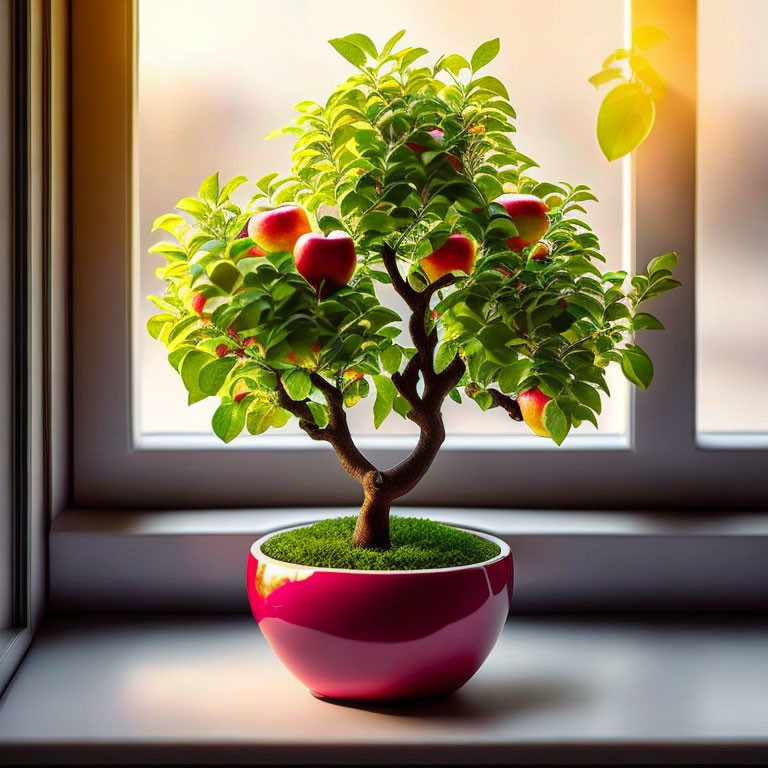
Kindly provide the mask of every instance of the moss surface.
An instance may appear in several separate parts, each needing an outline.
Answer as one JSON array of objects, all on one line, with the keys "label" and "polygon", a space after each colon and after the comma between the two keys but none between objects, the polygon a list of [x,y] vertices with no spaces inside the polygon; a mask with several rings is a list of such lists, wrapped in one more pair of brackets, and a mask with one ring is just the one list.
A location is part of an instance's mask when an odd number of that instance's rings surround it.
[{"label": "moss surface", "polygon": [[386,551],[362,549],[352,546],[351,539],[357,518],[349,517],[321,521],[309,526],[275,535],[261,547],[265,554],[280,561],[311,566],[363,570],[413,570],[452,567],[483,562],[499,555],[500,547],[491,541],[447,525],[420,518],[407,518],[392,516],[391,521],[391,549]]}]

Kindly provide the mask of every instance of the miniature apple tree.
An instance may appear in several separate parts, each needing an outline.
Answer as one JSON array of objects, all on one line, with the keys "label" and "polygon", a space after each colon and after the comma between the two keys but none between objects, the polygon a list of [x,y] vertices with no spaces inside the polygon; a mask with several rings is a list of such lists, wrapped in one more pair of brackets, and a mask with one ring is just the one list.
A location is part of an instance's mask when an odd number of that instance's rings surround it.
[{"label": "miniature apple tree", "polygon": [[[423,64],[424,48],[397,47],[402,31],[379,49],[361,33],[329,41],[356,69],[323,103],[298,103],[296,119],[278,133],[296,134],[291,176],[271,174],[257,181],[258,191],[243,210],[231,200],[233,192],[247,180],[241,175],[220,187],[217,173],[204,180],[197,197],[180,199],[176,212],[159,217],[154,224],[176,238],[152,247],[168,261],[157,273],[167,283],[164,296],[151,298],[161,311],[148,324],[151,335],[164,343],[193,403],[212,395],[221,401],[212,418],[213,431],[227,443],[245,429],[253,435],[284,426],[293,417],[310,438],[331,444],[345,470],[363,486],[364,500],[353,537],[356,546],[388,548],[390,504],[416,486],[432,463],[446,436],[440,407],[448,396],[459,403],[464,395],[483,411],[498,407],[560,446],[570,429],[587,420],[597,426],[608,364],[617,363],[631,383],[646,389],[653,374],[652,362],[634,339],[635,330],[663,328],[655,317],[637,309],[643,302],[679,284],[670,276],[677,257],[670,253],[652,260],[645,273],[630,278],[622,271],[602,272],[598,239],[583,219],[585,202],[596,200],[586,186],[538,181],[528,174],[537,164],[517,150],[511,138],[515,113],[502,82],[479,72],[498,54],[498,39],[481,44],[469,61],[457,54],[440,57],[432,67]],[[377,429],[392,412],[417,424],[421,434],[411,454],[391,469],[377,469],[354,444],[344,411],[375,392],[374,417]],[[391,285],[408,307],[407,341],[397,313],[380,302],[376,287]]]}]

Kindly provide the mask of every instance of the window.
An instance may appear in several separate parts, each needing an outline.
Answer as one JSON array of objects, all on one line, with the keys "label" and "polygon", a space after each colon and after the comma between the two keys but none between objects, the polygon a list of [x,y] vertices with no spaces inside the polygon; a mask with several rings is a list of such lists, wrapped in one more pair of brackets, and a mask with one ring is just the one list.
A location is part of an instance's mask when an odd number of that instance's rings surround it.
[{"label": "window", "polygon": [[698,354],[697,427],[702,445],[744,446],[768,444],[768,402],[765,397],[768,363],[764,352],[768,326],[764,288],[768,279],[768,247],[765,242],[764,213],[768,195],[764,127],[768,109],[768,53],[758,37],[768,23],[768,5],[758,0],[736,0],[728,5],[728,14],[717,0],[699,1],[699,81],[697,155],[697,346]]},{"label": "window", "polygon": [[[213,17],[208,0],[140,0],[138,7],[138,92],[136,149],[138,157],[138,246],[134,252],[133,318],[134,350],[134,438],[140,447],[175,444],[223,446],[212,433],[209,420],[217,404],[211,397],[189,408],[179,375],[167,364],[166,351],[146,334],[146,321],[155,311],[145,296],[163,290],[153,271],[164,263],[163,256],[146,252],[164,233],[150,233],[153,220],[198,187],[201,180],[217,169],[226,179],[244,172],[253,182],[271,171],[289,172],[290,135],[266,141],[265,136],[292,117],[294,104],[310,96],[318,98],[349,75],[349,65],[332,51],[326,40],[356,28],[385,39],[399,27],[407,27],[409,41],[435,51],[466,49],[501,34],[502,50],[493,70],[509,87],[518,117],[518,148],[541,164],[538,179],[589,184],[600,200],[587,217],[601,240],[609,269],[632,269],[631,206],[631,161],[607,164],[594,138],[594,119],[600,98],[586,80],[600,64],[602,54],[620,45],[629,27],[629,3],[594,0],[579,4],[561,0],[546,5],[502,0],[486,3],[485,12],[468,19],[459,0],[424,5],[416,12],[408,0],[375,5],[346,0],[332,3],[278,4],[260,8],[257,19],[248,0],[221,0]],[[540,447],[525,425],[513,422],[499,408],[482,414],[472,403],[456,404],[448,400],[444,408],[451,445],[492,444],[507,447]],[[628,441],[629,386],[616,366],[609,371],[608,381],[613,397],[605,402],[599,432],[587,422],[565,446],[584,444],[582,439]],[[388,419],[377,433],[373,427],[372,396],[348,412],[353,432],[373,438],[363,441],[369,446],[394,444],[377,436],[417,435],[416,425],[396,417]],[[284,429],[254,438],[243,435],[231,447],[272,448],[287,444],[306,445],[310,442],[293,419]],[[537,29],[536,36],[515,36],[517,29]],[[465,18],[467,25],[456,26],[457,17]],[[529,76],[535,59],[536,77]],[[200,56],[201,49],[216,54]]]},{"label": "window", "polygon": [[[510,40],[507,80],[514,85],[516,71],[542,73],[540,91],[519,86],[519,141],[543,163],[542,176],[581,178],[596,186],[601,200],[594,223],[610,254],[634,255],[640,270],[659,253],[678,250],[683,288],[659,299],[654,310],[667,326],[665,333],[641,332],[657,369],[652,387],[630,399],[629,416],[605,437],[575,436],[571,445],[589,450],[557,449],[545,441],[493,442],[487,415],[468,409],[471,430],[487,430],[477,438],[453,424],[454,440],[406,502],[414,504],[530,508],[632,509],[755,508],[768,493],[763,451],[700,449],[697,445],[694,287],[696,160],[696,4],[635,0],[630,11],[632,25],[656,24],[673,40],[654,51],[654,61],[670,83],[653,132],[630,164],[607,166],[603,180],[594,176],[592,125],[600,97],[585,82],[605,52],[622,43],[630,16],[623,1],[562,2],[553,7],[519,1],[503,4],[504,25],[464,13],[458,26],[446,3],[322,4],[290,2],[259,10],[257,49],[285,40],[286,29],[302,35],[286,66],[298,67],[305,50],[316,50],[305,75],[323,88],[338,77],[344,63],[325,52],[325,40],[368,12],[373,31],[397,24],[434,48],[467,48],[469,42],[497,35]],[[80,0],[72,5],[73,152],[73,299],[74,503],[79,506],[179,508],[358,504],[359,487],[344,475],[326,446],[295,437],[258,448],[244,439],[225,451],[208,438],[208,415],[189,413],[179,397],[153,401],[163,412],[162,435],[143,434],[157,419],[133,422],[135,382],[141,410],[148,406],[146,372],[157,363],[144,356],[143,299],[152,264],[145,258],[147,221],[155,214],[144,190],[147,174],[157,172],[161,209],[173,204],[199,178],[217,167],[224,174],[247,168],[251,178],[284,162],[286,148],[261,142],[266,130],[282,123],[295,99],[292,80],[280,88],[273,85],[277,52],[266,63],[254,61],[249,47],[230,44],[249,27],[247,12],[211,42],[209,33],[237,7],[233,0],[202,16],[203,0],[188,0],[151,35],[191,34],[205,20],[206,45],[198,46],[186,78],[205,60],[207,74],[196,79],[217,107],[198,119],[190,106],[198,95],[165,87],[182,53],[172,44],[145,50],[159,83],[142,86],[141,13],[166,14],[176,3]],[[398,435],[366,443],[364,450],[380,466],[397,463],[407,447]],[[221,115],[254,126],[252,138],[235,125],[231,147],[218,147],[213,123]],[[239,49],[246,74],[233,83],[218,77],[218,67],[233,68],[228,49]],[[176,110],[191,109],[183,131],[173,131]],[[139,262],[147,272],[132,293],[130,277]],[[250,101],[245,79],[263,96],[257,105]],[[168,166],[179,146],[185,148],[183,165]],[[437,7],[451,23],[443,28],[433,20]],[[526,53],[527,40],[536,40],[537,51]],[[566,25],[551,37],[549,25]],[[308,82],[294,85],[304,95]],[[574,126],[588,120],[583,133]]]}]

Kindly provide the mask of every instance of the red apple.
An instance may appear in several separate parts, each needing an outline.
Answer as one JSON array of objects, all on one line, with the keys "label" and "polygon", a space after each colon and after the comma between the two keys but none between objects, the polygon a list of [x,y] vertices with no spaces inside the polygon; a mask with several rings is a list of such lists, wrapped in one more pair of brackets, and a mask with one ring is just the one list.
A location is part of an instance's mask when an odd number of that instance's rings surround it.
[{"label": "red apple", "polygon": [[544,260],[549,257],[550,253],[550,249],[548,244],[544,242],[538,242],[532,249],[529,255],[530,258],[534,260]]},{"label": "red apple", "polygon": [[[305,210],[299,205],[291,204],[258,213],[251,217],[248,223],[248,235],[260,248],[269,253],[283,251],[291,252],[299,238],[306,233],[312,232],[308,216]],[[261,255],[257,253],[252,255]]]},{"label": "red apple", "polygon": [[[235,261],[239,261],[247,257],[262,257],[267,255],[265,251],[257,245],[254,245],[247,251],[236,258]],[[249,236],[248,231],[248,222],[238,235],[236,239],[242,239]]]},{"label": "red apple", "polygon": [[533,195],[527,194],[503,194],[494,201],[503,206],[511,218],[519,234],[507,240],[507,247],[513,251],[520,251],[524,248],[537,242],[545,235],[549,227],[549,219],[545,212],[549,209],[544,202]]},{"label": "red apple", "polygon": [[537,387],[520,394],[517,399],[524,421],[535,434],[544,437],[549,437],[550,434],[543,424],[543,411],[545,406],[552,398],[546,395]]},{"label": "red apple", "polygon": [[193,311],[199,315],[202,315],[204,307],[206,302],[206,298],[201,292],[196,292],[192,294],[190,303]]},{"label": "red apple", "polygon": [[[428,149],[427,147],[413,142],[406,142],[406,146],[410,148],[415,153],[419,155]],[[442,143],[444,139],[444,132],[440,129],[433,129],[427,133],[434,138],[438,143]],[[450,163],[454,169],[458,172],[461,170],[461,162],[453,155],[449,154],[448,157]]]},{"label": "red apple", "polygon": [[421,260],[420,264],[431,283],[443,276],[454,271],[462,271],[470,275],[475,263],[475,247],[473,242],[462,233],[453,233],[441,247],[428,256]]},{"label": "red apple", "polygon": [[318,293],[322,290],[323,295],[327,295],[336,289],[347,284],[353,275],[356,265],[356,253],[353,239],[346,232],[337,230],[329,233],[327,237],[322,233],[305,233],[298,240],[294,248],[294,258],[297,270]]},{"label": "red apple", "polygon": [[216,349],[216,353],[219,358],[226,356],[230,352],[229,348],[227,344],[222,343],[222,344],[217,345]]}]

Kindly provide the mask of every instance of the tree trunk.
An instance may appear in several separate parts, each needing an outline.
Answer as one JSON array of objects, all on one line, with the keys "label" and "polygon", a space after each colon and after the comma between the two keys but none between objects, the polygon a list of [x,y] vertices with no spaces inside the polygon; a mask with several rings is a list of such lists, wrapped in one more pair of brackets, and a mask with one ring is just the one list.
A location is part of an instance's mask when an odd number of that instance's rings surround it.
[{"label": "tree trunk", "polygon": [[391,546],[390,533],[390,510],[391,500],[386,496],[380,493],[367,491],[357,521],[353,537],[354,546],[363,548],[388,550]]}]

